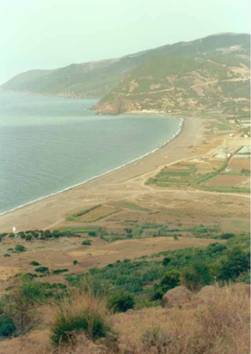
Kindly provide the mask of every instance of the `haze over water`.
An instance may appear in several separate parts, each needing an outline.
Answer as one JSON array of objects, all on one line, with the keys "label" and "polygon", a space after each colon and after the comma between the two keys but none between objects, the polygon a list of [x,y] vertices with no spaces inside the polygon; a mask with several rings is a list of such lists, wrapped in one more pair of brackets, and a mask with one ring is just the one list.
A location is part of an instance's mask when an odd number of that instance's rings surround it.
[{"label": "haze over water", "polygon": [[47,97],[24,94],[0,92],[0,212],[3,212],[77,184],[127,163],[144,155],[161,146],[179,131],[180,120],[149,115],[145,116],[132,115],[112,116],[97,116],[91,107],[95,104],[95,100],[81,100],[57,97]]}]

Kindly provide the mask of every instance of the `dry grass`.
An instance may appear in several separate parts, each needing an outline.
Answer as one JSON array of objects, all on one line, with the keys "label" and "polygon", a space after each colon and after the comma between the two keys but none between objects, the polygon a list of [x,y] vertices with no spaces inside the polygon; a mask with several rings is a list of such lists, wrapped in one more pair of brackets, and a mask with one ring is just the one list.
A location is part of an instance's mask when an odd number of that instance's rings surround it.
[{"label": "dry grass", "polygon": [[230,287],[226,287],[221,289],[215,288],[214,296],[204,294],[201,298],[195,297],[189,305],[181,309],[175,308],[169,310],[161,309],[147,309],[143,311],[117,316],[117,323],[116,328],[119,328],[121,343],[120,342],[122,352],[128,351],[134,354],[146,353],[151,354],[249,354],[249,295],[245,286],[235,285]]},{"label": "dry grass", "polygon": [[77,316],[88,308],[102,315],[108,325],[112,325],[118,336],[118,344],[112,335],[94,342],[88,332],[75,335],[73,343],[54,347],[50,342],[50,333],[47,328],[32,331],[23,336],[1,342],[0,354],[113,354],[206,354],[248,354],[250,341],[249,330],[250,319],[249,314],[249,286],[242,284],[236,284],[222,288],[212,286],[203,288],[200,292],[194,295],[190,303],[186,304],[182,307],[174,307],[169,309],[156,307],[123,313],[110,316],[105,307],[103,302],[78,293],[73,296],[71,302],[63,302],[60,311],[56,316],[56,322],[63,312],[66,317]]},{"label": "dry grass", "polygon": [[105,337],[110,332],[110,325],[108,319],[108,313],[106,309],[105,304],[102,300],[90,296],[86,293],[77,292],[75,292],[60,303],[51,331],[52,333],[52,341],[57,345],[62,343],[74,341],[76,332],[84,332],[88,338],[94,340],[100,337]]}]

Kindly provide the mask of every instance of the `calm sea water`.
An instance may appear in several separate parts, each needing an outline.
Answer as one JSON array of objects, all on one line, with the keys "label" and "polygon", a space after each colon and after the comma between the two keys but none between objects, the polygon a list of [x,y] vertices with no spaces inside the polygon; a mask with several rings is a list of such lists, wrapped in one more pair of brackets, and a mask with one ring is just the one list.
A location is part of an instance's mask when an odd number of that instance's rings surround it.
[{"label": "calm sea water", "polygon": [[117,117],[111,116],[97,116],[91,107],[95,104],[95,100],[81,100],[52,97],[35,96],[23,94],[0,92],[0,212],[6,211],[47,195],[57,192],[106,172],[152,151],[162,145],[178,132],[181,121],[162,117],[125,115]]}]

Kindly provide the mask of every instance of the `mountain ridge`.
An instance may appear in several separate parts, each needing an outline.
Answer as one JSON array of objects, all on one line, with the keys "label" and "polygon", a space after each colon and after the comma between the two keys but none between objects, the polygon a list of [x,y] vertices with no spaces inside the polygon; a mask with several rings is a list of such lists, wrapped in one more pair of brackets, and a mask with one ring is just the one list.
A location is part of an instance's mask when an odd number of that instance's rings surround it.
[{"label": "mountain ridge", "polygon": [[97,113],[109,113],[116,114],[129,111],[158,110],[169,112],[176,112],[190,110],[197,110],[201,111],[215,108],[225,112],[240,112],[244,113],[248,110],[250,34],[241,33],[220,33],[189,41],[184,41],[126,55],[122,57],[70,65],[56,69],[48,70],[33,70],[17,75],[2,85],[3,89],[53,95],[77,97],[90,97],[101,98],[96,107]]}]

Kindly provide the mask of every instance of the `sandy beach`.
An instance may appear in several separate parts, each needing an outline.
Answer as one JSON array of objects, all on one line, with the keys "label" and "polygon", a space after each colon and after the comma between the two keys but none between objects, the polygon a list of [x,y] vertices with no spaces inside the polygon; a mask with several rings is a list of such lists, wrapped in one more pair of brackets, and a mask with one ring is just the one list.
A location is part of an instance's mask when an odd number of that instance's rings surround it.
[{"label": "sandy beach", "polygon": [[144,194],[148,188],[144,183],[147,178],[154,174],[161,168],[166,165],[185,158],[191,157],[195,154],[203,139],[204,133],[203,120],[193,117],[191,118],[185,118],[182,130],[177,137],[156,151],[148,155],[143,158],[118,169],[73,188],[46,198],[10,212],[4,215],[0,216],[0,228],[1,232],[10,231],[14,225],[18,231],[32,229],[39,229],[54,228],[65,220],[65,216],[78,210],[84,208],[100,203],[117,200],[124,198],[132,198],[140,194]]}]

